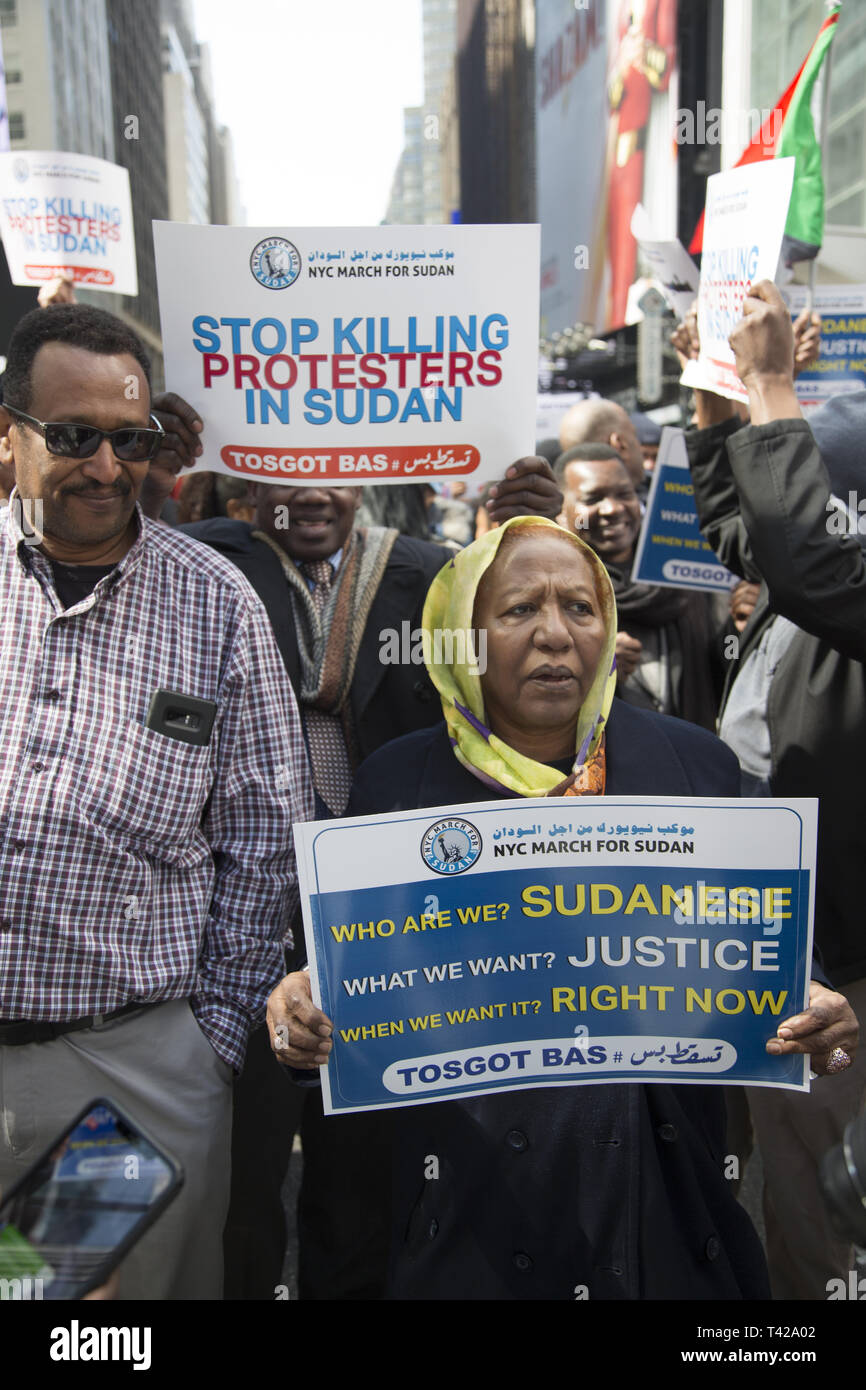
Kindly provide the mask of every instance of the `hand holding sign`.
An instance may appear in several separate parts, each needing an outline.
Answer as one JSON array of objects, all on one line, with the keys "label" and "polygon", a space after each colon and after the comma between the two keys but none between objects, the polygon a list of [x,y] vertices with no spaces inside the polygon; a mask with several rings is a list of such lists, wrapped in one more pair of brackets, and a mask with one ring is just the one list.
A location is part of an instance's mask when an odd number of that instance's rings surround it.
[{"label": "hand holding sign", "polygon": [[[697,362],[700,357],[700,336],[698,326],[698,304],[695,300],[692,307],[671,335],[671,342],[677,354],[681,367],[684,372],[689,362]],[[737,402],[696,385],[694,392],[697,429],[708,428],[729,418],[735,413]]]},{"label": "hand holding sign", "polygon": [[764,280],[752,286],[744,302],[744,318],[733,328],[728,342],[735,356],[737,372],[748,392],[751,421],[755,426],[779,419],[802,417],[793,386],[794,360],[794,337],[790,315],[779,291],[770,281]]},{"label": "hand holding sign", "polygon": [[563,505],[563,497],[549,463],[541,457],[533,456],[519,459],[507,469],[504,479],[498,482],[491,488],[486,508],[492,524],[496,527],[516,515],[537,515],[555,520]]},{"label": "hand holding sign", "polygon": [[273,991],[268,1001],[267,1020],[272,1048],[278,1060],[288,1066],[309,1070],[327,1062],[332,1046],[330,1039],[332,1028],[330,1021],[312,1002],[309,976],[304,970],[287,975]]},{"label": "hand holding sign", "polygon": [[857,1018],[847,999],[813,980],[810,982],[809,1009],[779,1024],[776,1036],[767,1043],[767,1052],[771,1054],[798,1053],[811,1054],[812,1070],[824,1075],[843,1069],[837,1066],[827,1067],[830,1056],[835,1049],[842,1049],[851,1059],[858,1045],[859,1029]]},{"label": "hand holding sign", "polygon": [[676,352],[683,370],[691,359],[697,361],[700,355],[700,340],[697,322],[697,300],[695,300],[683,319],[671,335],[671,342]]},{"label": "hand holding sign", "polygon": [[822,319],[819,313],[803,309],[793,323],[794,343],[794,376],[796,377],[813,366],[818,359],[820,352]]},{"label": "hand holding sign", "polygon": [[44,284],[40,287],[37,298],[39,307],[45,308],[63,304],[73,304],[77,303],[72,280],[64,276],[57,276]]},{"label": "hand holding sign", "polygon": [[163,447],[151,463],[142,492],[141,505],[146,516],[157,520],[165,501],[172,491],[182,469],[192,467],[204,451],[199,436],[204,424],[193,407],[176,393],[167,392],[153,397],[152,412],[158,418],[165,432]]},{"label": "hand holding sign", "polygon": [[745,386],[750,390],[761,378],[776,377],[785,382],[793,378],[794,338],[790,316],[781,295],[772,282],[765,280],[752,286],[743,304],[743,317],[730,334],[729,343],[735,355],[738,373]]}]

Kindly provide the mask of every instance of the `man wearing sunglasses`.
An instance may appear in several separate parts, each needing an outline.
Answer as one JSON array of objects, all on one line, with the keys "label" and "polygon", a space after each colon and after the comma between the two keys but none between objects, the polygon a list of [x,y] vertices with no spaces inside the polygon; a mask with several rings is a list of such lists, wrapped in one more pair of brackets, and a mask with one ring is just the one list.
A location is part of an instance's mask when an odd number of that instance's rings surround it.
[{"label": "man wearing sunglasses", "polygon": [[[25,315],[10,342],[0,415],[0,462],[13,470],[16,486],[0,530],[0,1187],[9,1188],[82,1104],[104,1094],[116,1099],[181,1163],[186,1178],[180,1196],[123,1262],[120,1298],[220,1298],[221,1238],[228,1198],[232,1079],[242,1066],[247,1035],[282,971],[281,939],[297,898],[290,824],[313,813],[309,777],[295,702],[261,603],[235,567],[203,545],[147,520],[137,502],[163,433],[150,408],[149,362],[137,337],[115,317],[85,305],[66,305]],[[36,538],[22,534],[17,500],[38,525]]]}]

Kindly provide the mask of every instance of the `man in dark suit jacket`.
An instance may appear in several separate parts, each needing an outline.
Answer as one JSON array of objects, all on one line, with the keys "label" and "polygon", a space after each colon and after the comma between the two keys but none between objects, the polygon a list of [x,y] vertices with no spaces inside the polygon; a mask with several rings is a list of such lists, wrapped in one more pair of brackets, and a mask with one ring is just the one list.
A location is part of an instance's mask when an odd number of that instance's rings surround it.
[{"label": "man in dark suit jacket", "polygon": [[[265,605],[282,658],[296,694],[300,697],[301,667],[294,611],[289,599],[284,565],[339,556],[352,529],[360,499],[361,489],[307,489],[283,488],[254,484],[256,519],[252,524],[221,518],[186,525],[179,529],[220,551],[243,571]],[[390,738],[438,722],[440,705],[422,663],[382,662],[383,633],[398,633],[407,621],[411,631],[417,631],[429,583],[448,558],[448,551],[433,543],[398,534],[367,619],[354,670],[349,696],[360,761]],[[277,530],[275,523],[285,506],[291,507],[289,528]],[[312,538],[303,534],[307,528],[318,533]],[[282,560],[274,546],[279,546],[286,558]]]}]

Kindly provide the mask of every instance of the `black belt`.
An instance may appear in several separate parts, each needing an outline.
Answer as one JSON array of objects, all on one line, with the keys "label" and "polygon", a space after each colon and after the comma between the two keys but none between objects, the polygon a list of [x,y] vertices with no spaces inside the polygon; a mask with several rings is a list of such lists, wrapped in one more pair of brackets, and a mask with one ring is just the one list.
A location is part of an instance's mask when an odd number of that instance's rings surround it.
[{"label": "black belt", "polygon": [[158,1006],[163,1000],[150,1003],[134,1001],[118,1009],[70,1021],[54,1023],[23,1020],[8,1021],[0,1020],[0,1045],[23,1045],[52,1040],[67,1033],[100,1027],[104,1024],[129,1014]]}]

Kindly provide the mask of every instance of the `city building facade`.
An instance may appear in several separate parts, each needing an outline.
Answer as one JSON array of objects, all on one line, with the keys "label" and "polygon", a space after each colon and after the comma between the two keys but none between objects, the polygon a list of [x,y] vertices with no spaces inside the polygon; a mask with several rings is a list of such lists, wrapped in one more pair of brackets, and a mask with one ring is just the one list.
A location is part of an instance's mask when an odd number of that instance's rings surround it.
[{"label": "city building facade", "polygon": [[404,108],[404,144],[395,172],[384,220],[386,224],[417,225],[424,222],[424,111],[422,107]]}]

